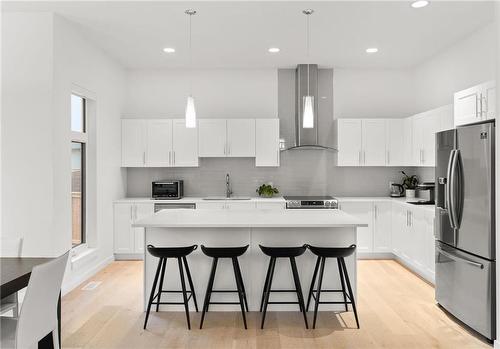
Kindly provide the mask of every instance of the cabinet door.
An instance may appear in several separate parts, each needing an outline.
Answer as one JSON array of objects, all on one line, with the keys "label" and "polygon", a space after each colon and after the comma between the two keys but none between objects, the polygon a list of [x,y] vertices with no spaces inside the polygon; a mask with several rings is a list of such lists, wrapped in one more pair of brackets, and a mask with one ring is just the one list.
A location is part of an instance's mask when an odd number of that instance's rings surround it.
[{"label": "cabinet door", "polygon": [[255,202],[249,201],[234,201],[228,200],[225,207],[226,209],[235,210],[246,210],[255,209]]},{"label": "cabinet door", "polygon": [[232,157],[255,157],[255,119],[227,119],[227,156]]},{"label": "cabinet door", "polygon": [[362,141],[361,143],[361,127],[362,121],[359,119],[338,119],[338,166],[361,166]]},{"label": "cabinet door", "polygon": [[494,81],[483,84],[482,93],[482,99],[483,97],[482,105],[482,109],[483,119],[494,119],[496,112],[496,83]]},{"label": "cabinet door", "polygon": [[405,160],[408,156],[408,153],[405,152],[405,119],[387,119],[386,122],[386,141],[386,166],[400,166],[405,165]]},{"label": "cabinet door", "polygon": [[285,203],[283,202],[273,202],[257,201],[256,204],[256,208],[259,209],[274,209],[281,210],[285,209]]},{"label": "cabinet door", "polygon": [[416,166],[422,166],[422,160],[424,137],[424,125],[425,113],[421,113],[411,117],[412,123],[412,161],[411,165]]},{"label": "cabinet door", "polygon": [[435,273],[435,247],[434,224],[434,213],[428,213],[426,212],[424,216],[425,228],[425,265],[424,263],[426,269],[429,274],[434,275]]},{"label": "cabinet door", "polygon": [[401,205],[397,204],[392,204],[392,222],[391,233],[392,247],[393,253],[399,257],[402,257],[403,253],[403,248],[405,236],[405,232],[407,227],[407,212],[405,208]]},{"label": "cabinet door", "polygon": [[416,267],[420,270],[424,270],[424,266],[426,263],[427,254],[426,251],[427,247],[426,242],[426,236],[427,232],[425,218],[423,212],[418,209],[410,210],[410,228],[412,232],[411,246],[410,251],[410,257],[413,264]]},{"label": "cabinet door", "polygon": [[413,132],[413,122],[411,118],[405,118],[404,123],[404,153],[405,153],[403,165],[407,166],[411,166],[413,163],[412,152],[413,146],[412,142]]},{"label": "cabinet door", "polygon": [[200,119],[198,123],[198,151],[199,157],[225,157],[227,152],[226,143],[226,119]]},{"label": "cabinet door", "polygon": [[475,86],[468,89],[457,92],[454,95],[454,122],[455,126],[463,125],[476,122],[481,120],[480,101],[481,95],[481,90],[479,86]]},{"label": "cabinet door", "polygon": [[122,122],[122,167],[141,167],[145,166],[146,160],[146,120],[130,119],[124,119]]},{"label": "cabinet door", "polygon": [[391,202],[375,202],[373,205],[373,252],[392,252],[391,231],[391,226],[392,206]]},{"label": "cabinet door", "polygon": [[384,166],[386,163],[386,145],[384,140],[386,139],[386,124],[384,119],[366,119],[362,121],[362,158],[364,166]]},{"label": "cabinet door", "polygon": [[454,128],[453,109],[453,105],[450,104],[437,109],[436,109],[439,120],[440,118],[438,132],[452,129]]},{"label": "cabinet door", "polygon": [[[142,203],[138,204],[135,204],[133,208],[133,216],[134,222],[147,217],[153,215],[154,211],[154,204],[146,203]],[[145,243],[144,238],[145,233],[144,228],[136,227],[133,228],[134,246],[134,253],[144,253],[144,247]]]},{"label": "cabinet door", "polygon": [[172,166],[172,120],[147,120],[147,146],[146,165],[149,167],[167,167]]},{"label": "cabinet door", "polygon": [[114,253],[119,254],[130,253],[134,253],[134,233],[131,227],[133,215],[133,204],[118,203],[114,205]]},{"label": "cabinet door", "polygon": [[256,122],[256,138],[255,136],[256,160],[256,167],[263,166],[275,167],[280,165],[279,135],[279,119],[257,119]]},{"label": "cabinet door", "polygon": [[175,167],[198,167],[198,130],[195,128],[186,128],[184,119],[180,119],[178,120],[173,120],[173,140],[172,165]]},{"label": "cabinet door", "polygon": [[364,222],[368,223],[368,227],[363,227],[357,228],[357,249],[358,253],[364,253],[373,251],[373,237],[372,204],[371,202],[341,202],[341,210],[342,210],[358,218]]},{"label": "cabinet door", "polygon": [[435,135],[439,128],[440,123],[440,119],[439,110],[434,110],[426,114],[422,121],[423,128],[422,131],[423,142],[422,145],[421,164],[422,166],[433,167],[435,166]]}]

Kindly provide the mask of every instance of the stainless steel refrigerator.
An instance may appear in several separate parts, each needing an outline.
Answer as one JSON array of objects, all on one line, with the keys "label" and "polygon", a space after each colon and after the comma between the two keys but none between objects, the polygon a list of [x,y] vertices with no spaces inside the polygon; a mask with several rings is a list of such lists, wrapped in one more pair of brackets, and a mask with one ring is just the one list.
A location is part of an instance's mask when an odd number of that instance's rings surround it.
[{"label": "stainless steel refrigerator", "polygon": [[495,122],[487,122],[436,133],[436,209],[435,230],[436,242],[436,301],[454,316],[482,335],[492,340],[496,337],[495,310],[496,299],[495,292],[495,185]]}]

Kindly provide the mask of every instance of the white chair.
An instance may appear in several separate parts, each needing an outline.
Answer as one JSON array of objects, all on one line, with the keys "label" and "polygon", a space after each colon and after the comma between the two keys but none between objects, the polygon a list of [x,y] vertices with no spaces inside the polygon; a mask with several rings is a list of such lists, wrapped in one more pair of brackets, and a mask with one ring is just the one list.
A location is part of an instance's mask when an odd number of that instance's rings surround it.
[{"label": "white chair", "polygon": [[1,337],[0,348],[13,348],[20,349],[37,348],[38,342],[48,334],[52,333],[54,348],[59,348],[57,310],[58,299],[69,253],[68,252],[56,259],[33,268],[29,281],[26,294],[18,319],[6,317],[0,318],[0,333]]},{"label": "white chair", "polygon": [[[2,237],[0,240],[0,257],[20,257],[22,254],[23,238],[10,238]],[[0,302],[0,315],[2,315],[9,311],[13,311],[13,317],[17,317],[18,315],[19,306],[18,293],[15,293],[1,299]]]}]

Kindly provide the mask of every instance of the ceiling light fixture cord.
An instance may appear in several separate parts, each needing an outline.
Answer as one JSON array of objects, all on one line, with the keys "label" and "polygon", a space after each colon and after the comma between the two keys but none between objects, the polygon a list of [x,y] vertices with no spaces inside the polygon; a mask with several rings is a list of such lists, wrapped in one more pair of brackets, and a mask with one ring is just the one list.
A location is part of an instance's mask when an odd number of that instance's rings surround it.
[{"label": "ceiling light fixture cord", "polygon": [[307,66],[307,74],[308,90],[307,94],[310,95],[310,75],[309,77],[310,66],[310,24],[309,20],[310,12],[306,10],[306,38]]}]

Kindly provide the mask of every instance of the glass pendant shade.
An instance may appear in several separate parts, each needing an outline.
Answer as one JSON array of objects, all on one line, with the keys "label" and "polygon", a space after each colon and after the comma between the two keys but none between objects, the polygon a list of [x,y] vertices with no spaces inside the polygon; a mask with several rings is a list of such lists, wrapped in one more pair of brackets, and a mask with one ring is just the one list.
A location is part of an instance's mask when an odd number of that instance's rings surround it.
[{"label": "glass pendant shade", "polygon": [[187,101],[185,115],[186,124],[186,128],[196,128],[196,112],[195,108],[194,99],[192,96],[188,96]]},{"label": "glass pendant shade", "polygon": [[312,96],[304,96],[303,99],[303,128],[314,128],[314,108],[313,110],[314,97]]}]

